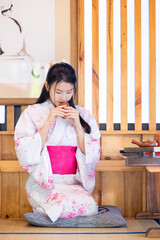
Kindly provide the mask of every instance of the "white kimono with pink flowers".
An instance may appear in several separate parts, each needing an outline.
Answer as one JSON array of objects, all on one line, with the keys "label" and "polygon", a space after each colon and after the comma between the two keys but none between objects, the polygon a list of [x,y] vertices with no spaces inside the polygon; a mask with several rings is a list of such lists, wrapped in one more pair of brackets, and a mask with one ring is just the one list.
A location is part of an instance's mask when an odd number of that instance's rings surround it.
[{"label": "white kimono with pink flowers", "polygon": [[[65,119],[58,117],[55,124],[51,125],[49,130],[47,139],[43,149],[41,152],[41,138],[39,132],[47,119],[50,111],[55,106],[48,100],[41,104],[35,104],[28,107],[21,115],[15,129],[15,147],[17,156],[20,164],[30,175],[26,185],[26,189],[28,200],[35,212],[41,212],[48,215],[53,222],[60,218],[67,218],[79,216],[88,216],[97,214],[98,208],[96,203],[91,195],[95,185],[95,168],[100,156],[100,135],[97,124],[90,112],[83,108],[76,105],[76,108],[79,112],[81,116],[91,127],[91,133],[89,134],[85,133],[85,155],[83,154],[78,146],[77,137],[75,128],[69,119]],[[77,167],[76,174],[67,174],[63,175],[59,174],[53,174],[49,155],[47,150],[47,146],[73,146],[77,147],[76,154]]]}]

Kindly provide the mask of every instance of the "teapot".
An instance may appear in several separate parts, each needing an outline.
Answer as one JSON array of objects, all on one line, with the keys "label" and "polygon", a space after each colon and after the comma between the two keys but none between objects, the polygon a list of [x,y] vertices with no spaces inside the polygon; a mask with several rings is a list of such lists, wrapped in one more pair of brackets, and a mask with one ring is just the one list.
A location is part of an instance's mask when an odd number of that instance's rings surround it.
[{"label": "teapot", "polygon": [[152,141],[148,140],[143,142],[144,141],[140,142],[139,142],[133,139],[131,143],[138,145],[140,147],[154,147],[158,146],[158,143],[156,141]]}]

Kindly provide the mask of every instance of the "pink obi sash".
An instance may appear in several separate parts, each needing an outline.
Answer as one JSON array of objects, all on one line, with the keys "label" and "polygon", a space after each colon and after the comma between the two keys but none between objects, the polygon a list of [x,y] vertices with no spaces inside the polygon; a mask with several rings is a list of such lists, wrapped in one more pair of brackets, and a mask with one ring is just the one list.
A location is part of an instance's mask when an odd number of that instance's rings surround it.
[{"label": "pink obi sash", "polygon": [[77,147],[71,146],[47,146],[47,148],[49,155],[51,163],[52,171],[53,174],[62,174],[60,175],[69,174],[76,174],[77,164],[76,157],[75,155]]}]

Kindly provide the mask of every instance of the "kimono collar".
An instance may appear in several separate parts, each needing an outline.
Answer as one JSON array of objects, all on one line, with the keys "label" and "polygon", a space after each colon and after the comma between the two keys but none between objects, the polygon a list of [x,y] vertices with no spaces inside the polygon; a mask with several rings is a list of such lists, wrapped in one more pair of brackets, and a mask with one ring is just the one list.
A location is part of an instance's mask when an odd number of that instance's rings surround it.
[{"label": "kimono collar", "polygon": [[47,98],[46,102],[50,109],[55,108],[55,105],[48,99]]}]

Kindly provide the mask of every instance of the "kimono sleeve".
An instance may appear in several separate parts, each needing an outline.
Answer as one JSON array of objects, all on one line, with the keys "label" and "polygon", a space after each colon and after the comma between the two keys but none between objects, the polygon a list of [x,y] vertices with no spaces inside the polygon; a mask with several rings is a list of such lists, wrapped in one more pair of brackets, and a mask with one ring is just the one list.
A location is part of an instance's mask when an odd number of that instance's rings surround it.
[{"label": "kimono sleeve", "polygon": [[37,130],[31,115],[29,108],[27,108],[21,115],[19,119],[15,128],[15,137],[14,135],[15,143],[15,148],[17,156],[17,157],[22,168],[23,168],[42,186],[46,188],[50,188],[52,184],[52,181],[49,176],[49,164],[44,161],[43,157],[43,153],[41,150],[41,141],[42,143],[41,137],[38,131]]},{"label": "kimono sleeve", "polygon": [[98,127],[96,121],[92,115],[90,113],[90,117],[88,122],[91,128],[91,133],[89,134],[85,133],[85,154],[82,153],[79,147],[78,147],[76,155],[77,160],[78,164],[77,179],[78,180],[82,183],[84,188],[90,193],[92,193],[93,190],[95,185],[95,167],[99,160],[100,156],[100,135]]}]

